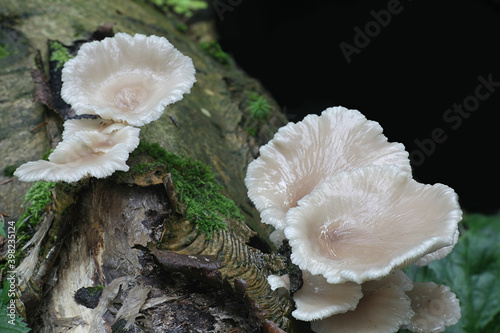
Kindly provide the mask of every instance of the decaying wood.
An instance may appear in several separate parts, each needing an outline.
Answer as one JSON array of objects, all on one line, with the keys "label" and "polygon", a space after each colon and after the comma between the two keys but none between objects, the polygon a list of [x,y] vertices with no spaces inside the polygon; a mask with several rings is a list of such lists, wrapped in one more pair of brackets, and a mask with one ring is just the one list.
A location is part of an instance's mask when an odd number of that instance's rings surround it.
[{"label": "decaying wood", "polygon": [[[67,28],[77,21],[91,31],[102,22],[115,22],[121,32],[164,35],[183,53],[193,58],[197,73],[197,82],[187,97],[168,108],[159,120],[141,128],[141,139],[158,143],[165,149],[204,162],[215,172],[226,196],[234,200],[250,226],[241,221],[227,221],[228,228],[209,237],[199,234],[192,222],[184,219],[185,205],[178,198],[167,168],[151,171],[128,181],[90,179],[70,188],[59,183],[53,193],[53,199],[33,237],[23,250],[25,254],[17,270],[20,274],[17,303],[20,313],[26,316],[34,332],[108,332],[115,328],[126,328],[133,332],[277,332],[287,327],[292,306],[291,300],[269,290],[266,280],[268,274],[285,272],[285,257],[259,250],[269,248],[269,228],[261,224],[258,213],[248,200],[243,180],[246,166],[256,155],[258,146],[266,142],[286,120],[258,82],[249,78],[233,65],[220,65],[196,47],[200,32],[210,31],[211,23],[199,22],[195,39],[176,30],[177,19],[128,0],[109,1],[95,0],[57,2],[57,12],[67,12],[68,24],[59,21],[60,31],[44,26],[53,19],[41,17],[54,10],[36,11],[39,6],[52,6],[41,0],[29,0],[24,7],[12,2],[7,5],[7,13],[26,20],[13,28],[25,33],[31,51],[41,49],[42,58],[47,59],[47,40],[58,40],[69,46],[74,40],[74,32]],[[58,114],[39,107],[40,102],[53,109],[58,109],[47,90],[47,80],[43,71],[34,72],[36,105],[32,104],[33,83],[20,74],[31,71],[35,54],[18,53],[24,56],[0,77],[2,86],[13,89],[1,103],[4,122],[1,132],[2,163],[15,166],[37,158],[60,141],[62,122]],[[2,209],[15,220],[23,212],[19,207],[29,185],[0,176]],[[245,90],[251,90],[268,97],[273,109],[268,121],[260,124],[254,138],[245,129],[254,124],[246,108]],[[82,288],[103,286],[97,307],[92,309],[75,302],[75,293]],[[108,24],[90,39],[109,35],[112,30]],[[268,244],[257,249],[247,245],[256,239]],[[47,120],[49,125],[31,130]],[[167,233],[176,237],[164,238]],[[64,119],[72,115],[64,112]]]}]

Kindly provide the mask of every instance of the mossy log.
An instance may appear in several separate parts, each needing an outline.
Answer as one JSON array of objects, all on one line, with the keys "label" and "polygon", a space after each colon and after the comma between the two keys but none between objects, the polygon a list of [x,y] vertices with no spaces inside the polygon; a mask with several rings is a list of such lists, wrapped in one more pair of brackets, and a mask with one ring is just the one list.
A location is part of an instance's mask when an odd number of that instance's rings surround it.
[{"label": "mossy log", "polygon": [[[228,332],[232,330],[243,332],[288,330],[292,301],[285,295],[270,291],[265,278],[268,273],[282,273],[290,270],[286,257],[275,254],[268,237],[270,229],[260,222],[258,213],[247,198],[243,179],[249,162],[256,156],[259,146],[268,141],[276,130],[286,122],[286,118],[260,84],[238,69],[234,61],[222,64],[199,48],[199,42],[215,40],[210,21],[183,21],[173,13],[165,13],[142,1],[64,0],[53,2],[32,0],[0,4],[2,15],[2,43],[12,49],[1,61],[0,89],[3,97],[0,101],[0,170],[8,170],[25,162],[38,159],[61,140],[62,118],[52,109],[32,101],[35,85],[30,74],[35,67],[34,57],[39,49],[44,63],[48,63],[48,41],[58,41],[64,45],[72,45],[75,40],[88,38],[97,27],[112,21],[115,31],[165,36],[182,52],[194,60],[197,81],[190,94],[167,108],[160,119],[141,128],[141,141],[156,142],[167,151],[204,163],[212,170],[224,196],[234,201],[243,218],[223,219],[228,228],[214,231],[210,236],[198,231],[194,221],[186,219],[183,203],[176,195],[168,165],[146,170],[141,175],[121,174],[104,180],[88,179],[71,186],[58,183],[51,191],[52,200],[45,208],[41,221],[32,231],[32,238],[24,247],[21,261],[18,266],[18,308],[36,332],[100,332],[123,329],[129,332]],[[23,197],[32,184],[19,182],[7,172],[0,175],[0,210],[7,220],[19,220],[23,213]],[[266,120],[252,118],[248,105],[251,101],[249,91],[265,97],[270,103],[270,113]],[[101,291],[86,297],[100,296],[89,308],[82,296],[89,286]],[[208,260],[208,267],[190,268],[190,260]],[[187,22],[188,30],[176,28]],[[175,266],[174,255],[180,266]]]}]

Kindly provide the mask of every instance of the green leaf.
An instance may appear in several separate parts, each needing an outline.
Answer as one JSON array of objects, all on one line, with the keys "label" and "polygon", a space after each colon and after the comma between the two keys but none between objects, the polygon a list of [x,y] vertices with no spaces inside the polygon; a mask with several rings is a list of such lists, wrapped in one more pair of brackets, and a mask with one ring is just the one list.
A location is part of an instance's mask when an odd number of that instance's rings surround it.
[{"label": "green leaf", "polygon": [[429,281],[450,286],[451,290],[456,294],[460,301],[462,317],[457,325],[448,328],[446,332],[489,333],[499,332],[500,321],[500,217],[490,217],[474,214],[466,216],[463,222],[464,229],[455,248],[448,256],[441,260],[430,263],[427,267],[411,267],[406,271],[414,281]]},{"label": "green leaf", "polygon": [[31,330],[23,320],[17,313],[12,314],[7,307],[7,306],[2,304],[0,307],[0,332],[5,333],[27,333],[31,331]]},{"label": "green leaf", "polygon": [[5,225],[2,223],[0,223],[0,237],[1,235],[4,239],[7,238],[5,230]]},{"label": "green leaf", "polygon": [[1,290],[0,288],[0,332],[5,333],[26,333],[31,330],[19,315],[16,313],[11,314],[10,310],[7,308],[10,302],[11,302],[11,298],[8,296],[9,290],[7,281],[5,281]]}]

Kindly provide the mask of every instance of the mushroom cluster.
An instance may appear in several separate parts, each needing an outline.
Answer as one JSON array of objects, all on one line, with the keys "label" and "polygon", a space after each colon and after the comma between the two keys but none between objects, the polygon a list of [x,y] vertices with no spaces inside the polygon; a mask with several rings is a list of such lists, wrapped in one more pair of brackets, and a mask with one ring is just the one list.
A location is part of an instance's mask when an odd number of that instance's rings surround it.
[{"label": "mushroom cluster", "polygon": [[49,156],[48,161],[40,160],[23,164],[13,173],[22,181],[56,181],[75,182],[85,177],[92,176],[100,179],[109,176],[115,171],[128,171],[129,167],[126,163],[130,153],[139,145],[139,127],[158,119],[166,106],[182,99],[184,94],[189,92],[195,81],[195,70],[192,60],[176,49],[165,37],[138,35],[132,36],[125,33],[117,33],[114,37],[83,44],[76,57],[66,62],[62,71],[62,81],[61,96],[74,110],[77,115],[94,115],[98,119],[77,119],[67,120],[64,124],[63,139]]},{"label": "mushroom cluster", "polygon": [[[379,124],[366,119],[360,112],[340,107],[326,109],[320,116],[308,115],[302,122],[289,124],[281,128],[270,142],[260,149],[260,157],[249,164],[245,181],[249,197],[260,212],[262,221],[273,226],[272,240],[278,247],[286,238],[292,250],[291,259],[303,272],[303,287],[293,294],[296,308],[292,315],[299,320],[310,321],[314,332],[396,332],[401,326],[416,332],[441,332],[448,326],[456,324],[460,316],[459,302],[447,286],[413,283],[401,269],[413,264],[424,265],[448,255],[458,240],[458,224],[462,215],[457,196],[453,189],[443,184],[426,185],[416,182],[412,177],[408,155],[402,144],[388,142]],[[268,280],[272,288],[287,287],[287,277],[270,276]]]}]

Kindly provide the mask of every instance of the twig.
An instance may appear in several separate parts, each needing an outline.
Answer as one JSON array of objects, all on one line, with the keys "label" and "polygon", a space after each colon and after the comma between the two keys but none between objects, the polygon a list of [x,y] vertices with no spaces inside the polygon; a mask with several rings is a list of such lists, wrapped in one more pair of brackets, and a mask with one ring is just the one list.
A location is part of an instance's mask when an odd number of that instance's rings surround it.
[{"label": "twig", "polygon": [[179,123],[177,121],[174,116],[170,116],[171,121],[173,122],[176,127],[179,127]]},{"label": "twig", "polygon": [[41,123],[31,130],[30,131],[30,132],[34,132],[39,129],[45,125],[49,124],[48,123],[48,121],[45,121]]},{"label": "twig", "polygon": [[14,180],[14,178],[9,178],[11,179],[8,179],[4,181],[0,182],[0,186],[10,182]]}]

